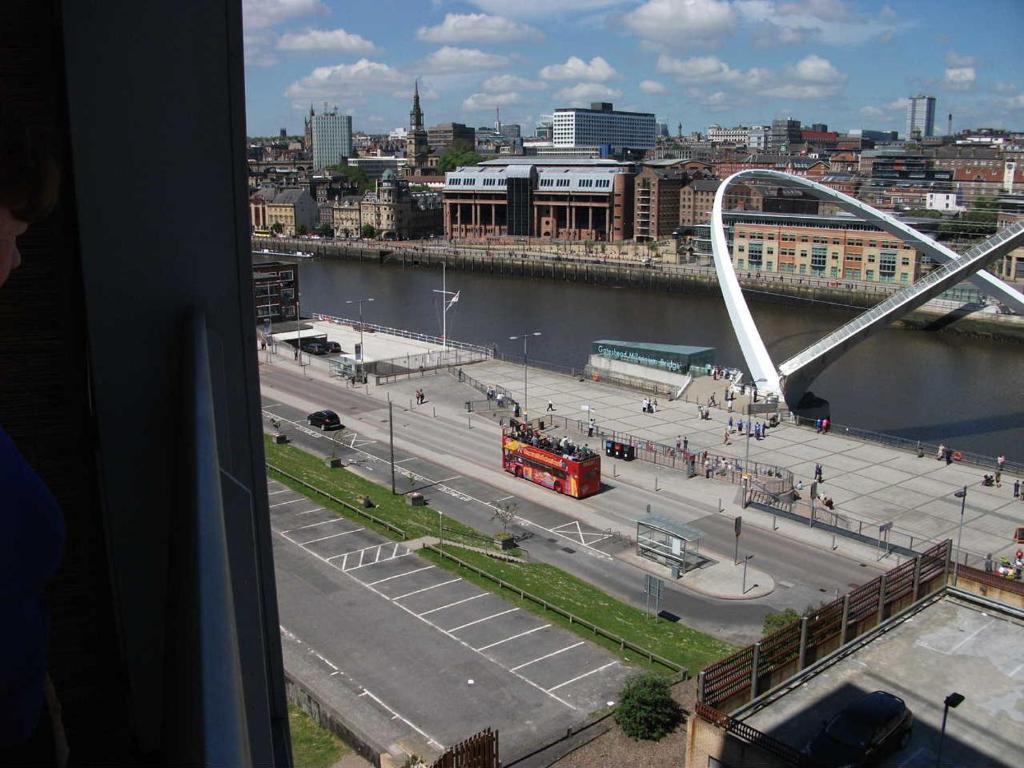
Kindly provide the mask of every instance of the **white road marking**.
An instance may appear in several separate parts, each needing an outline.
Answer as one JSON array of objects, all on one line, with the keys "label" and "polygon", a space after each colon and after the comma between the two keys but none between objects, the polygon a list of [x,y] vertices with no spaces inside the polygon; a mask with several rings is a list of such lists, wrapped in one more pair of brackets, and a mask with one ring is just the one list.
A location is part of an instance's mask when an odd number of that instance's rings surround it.
[{"label": "white road marking", "polygon": [[977,629],[954,646],[948,653],[952,654],[959,650],[964,645],[990,626],[992,622],[987,622]]},{"label": "white road marking", "polygon": [[510,613],[519,611],[519,608],[513,608],[479,619],[475,620],[448,630],[448,632],[453,633],[463,629]]},{"label": "white road marking", "polygon": [[367,567],[372,567],[376,565],[390,562],[394,560],[404,558],[414,553],[411,551],[407,551],[392,558],[390,557],[378,562],[370,562],[347,569],[349,573],[355,570]]},{"label": "white road marking", "polygon": [[564,682],[547,690],[549,693],[570,684],[589,676],[597,673],[611,666],[618,664],[618,661],[612,661],[602,666]]},{"label": "white road marking", "polygon": [[479,594],[453,602],[424,612],[416,615],[421,618],[427,615],[483,597],[492,593],[484,592],[479,593]]},{"label": "white road marking", "polygon": [[319,522],[298,527],[298,528],[291,529],[281,532],[284,534],[292,533],[293,532],[323,525],[339,522],[351,522],[344,518],[337,517],[329,520]]},{"label": "white road marking", "polygon": [[459,577],[430,586],[415,590],[411,592],[391,598],[393,602],[399,600],[428,591],[454,583],[462,581],[462,577]]},{"label": "white road marking", "polygon": [[550,624],[545,624],[535,628],[497,641],[476,649],[478,653],[504,643],[533,633],[550,627]]},{"label": "white road marking", "polygon": [[433,565],[418,568],[371,582],[367,583],[368,586],[372,586],[399,578],[432,569],[436,566]]},{"label": "white road marking", "polygon": [[400,720],[418,733],[439,749],[444,750],[445,746],[438,741],[387,705],[383,701],[368,690],[364,688],[360,696],[364,694],[368,696],[372,699],[379,705],[396,718]]},{"label": "white road marking", "polygon": [[302,501],[311,501],[307,497],[303,496],[299,498],[270,505],[270,508],[274,508],[291,504],[296,503]]},{"label": "white road marking", "polygon": [[303,542],[299,545],[304,546],[314,543],[359,532],[365,530],[364,528],[358,528],[338,533]]},{"label": "white road marking", "polygon": [[276,495],[282,493],[284,493],[292,489],[288,488],[285,488],[283,489],[269,492],[268,496],[269,495]]},{"label": "white road marking", "polygon": [[547,654],[511,668],[514,671],[551,657],[555,656],[584,644],[584,641],[580,641],[576,643],[556,651]]}]

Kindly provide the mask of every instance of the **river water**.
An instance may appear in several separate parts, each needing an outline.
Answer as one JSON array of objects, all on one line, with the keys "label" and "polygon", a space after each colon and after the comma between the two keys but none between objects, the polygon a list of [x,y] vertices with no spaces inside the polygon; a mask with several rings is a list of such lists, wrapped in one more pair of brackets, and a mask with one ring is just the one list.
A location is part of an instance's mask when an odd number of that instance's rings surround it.
[{"label": "river water", "polygon": [[[814,393],[830,402],[834,422],[992,455],[1004,452],[1009,460],[1024,461],[1024,345],[979,339],[953,333],[887,329],[860,344],[824,372],[813,384]],[[581,368],[586,362],[592,340],[613,339],[716,347],[718,364],[746,368],[720,296],[494,276],[448,270],[447,288],[460,291],[460,299],[447,314],[450,338],[486,345],[496,344],[501,352],[521,354],[521,343],[507,340],[510,335],[541,330],[542,336],[530,339],[529,358]],[[352,297],[375,297],[363,309],[366,322],[441,335],[440,271],[321,259],[301,262],[300,275],[302,314],[317,312],[356,318],[358,307],[344,303]],[[780,362],[853,316],[844,310],[801,302],[789,304],[751,302],[751,311],[774,360]]]}]

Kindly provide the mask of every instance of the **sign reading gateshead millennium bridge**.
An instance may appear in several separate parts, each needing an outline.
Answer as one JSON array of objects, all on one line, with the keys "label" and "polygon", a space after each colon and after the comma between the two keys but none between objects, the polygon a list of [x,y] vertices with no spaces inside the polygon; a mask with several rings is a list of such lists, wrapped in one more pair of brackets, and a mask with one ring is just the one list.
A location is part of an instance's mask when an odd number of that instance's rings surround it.
[{"label": "sign reading gateshead millennium bridge", "polygon": [[692,366],[708,366],[714,363],[715,348],[653,343],[644,343],[615,340],[597,340],[592,343],[592,354],[614,360],[618,360],[638,365],[665,370],[675,373],[686,373]]}]

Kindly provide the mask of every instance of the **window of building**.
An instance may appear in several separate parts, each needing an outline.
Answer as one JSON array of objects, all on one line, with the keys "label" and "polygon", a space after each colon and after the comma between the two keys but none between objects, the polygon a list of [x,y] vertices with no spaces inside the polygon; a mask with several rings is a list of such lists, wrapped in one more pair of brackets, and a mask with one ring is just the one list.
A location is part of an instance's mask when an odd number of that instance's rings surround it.
[{"label": "window of building", "polygon": [[910,263],[910,258],[905,256],[901,258],[901,265],[905,267],[909,267],[911,262]]},{"label": "window of building", "polygon": [[742,259],[737,259],[737,268],[739,269],[743,269],[744,267],[744,260]]},{"label": "window of building", "polygon": [[774,271],[774,264],[771,260],[766,263],[766,270],[769,271]]},{"label": "window of building", "polygon": [[834,265],[831,269],[831,275],[834,279],[839,277],[839,268],[835,266]]},{"label": "window of building", "polygon": [[853,280],[861,280],[861,269],[856,269],[848,268],[844,270],[843,275],[844,279]]},{"label": "window of building", "polygon": [[900,282],[903,283],[909,283],[909,274],[907,273],[901,273],[900,278]]},{"label": "window of building", "polygon": [[760,268],[762,265],[762,243],[751,242],[749,246],[748,261],[750,268]]},{"label": "window of building", "polygon": [[866,273],[866,279],[869,281],[873,281],[875,278],[875,271],[873,270],[867,270]]},{"label": "window of building", "polygon": [[773,255],[774,253],[774,248],[770,247],[767,250],[767,254],[769,255]]},{"label": "window of building", "polygon": [[[827,252],[826,247],[816,246],[812,248],[811,265],[812,272],[820,274],[824,272],[826,266]],[[806,252],[801,250],[801,256],[806,256]]]},{"label": "window of building", "polygon": [[808,236],[801,236],[799,241],[804,243],[809,242],[809,240]]},{"label": "window of building", "polygon": [[805,264],[800,264],[799,269],[799,273],[802,274],[806,274],[807,272],[807,265]]},{"label": "window of building", "polygon": [[879,279],[884,282],[890,282],[894,280],[896,269],[896,260],[897,256],[894,251],[881,251],[879,255]]}]

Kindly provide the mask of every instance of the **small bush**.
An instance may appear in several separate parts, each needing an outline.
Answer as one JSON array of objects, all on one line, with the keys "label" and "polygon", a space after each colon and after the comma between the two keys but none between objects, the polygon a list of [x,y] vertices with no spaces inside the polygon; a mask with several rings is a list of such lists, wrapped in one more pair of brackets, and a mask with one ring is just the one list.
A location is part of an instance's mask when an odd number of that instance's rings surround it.
[{"label": "small bush", "polygon": [[800,619],[802,614],[792,608],[787,608],[782,611],[770,613],[766,615],[763,621],[763,636],[767,636],[787,626],[791,623]]},{"label": "small bush", "polygon": [[620,695],[620,703],[616,715],[616,720],[626,735],[634,739],[659,740],[673,731],[682,719],[682,712],[680,707],[671,696],[671,692],[667,680],[657,675],[648,673],[634,678],[627,682]]}]

